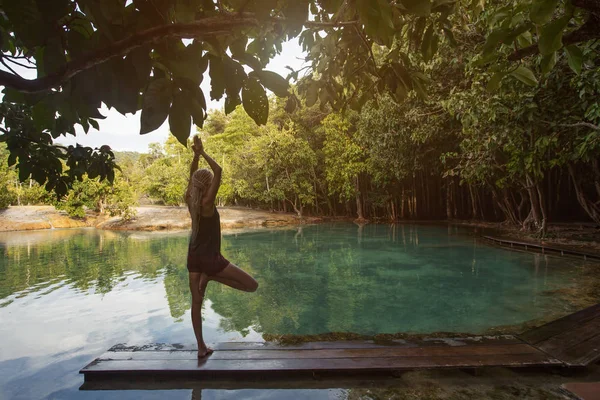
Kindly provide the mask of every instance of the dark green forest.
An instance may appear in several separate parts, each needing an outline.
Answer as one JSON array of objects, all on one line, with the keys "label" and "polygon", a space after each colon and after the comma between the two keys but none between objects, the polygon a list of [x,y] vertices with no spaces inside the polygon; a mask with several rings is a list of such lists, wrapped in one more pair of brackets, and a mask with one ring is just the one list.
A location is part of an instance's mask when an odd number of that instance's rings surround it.
[{"label": "dark green forest", "polygon": [[[3,0],[3,62],[30,63],[38,70],[38,79],[27,81],[2,71],[0,81],[5,87],[2,111],[2,205],[50,203],[82,217],[84,208],[134,217],[132,204],[181,204],[191,158],[190,131],[200,134],[208,151],[225,169],[218,200],[220,205],[240,205],[317,216],[339,216],[383,221],[461,219],[506,222],[543,235],[549,223],[561,221],[600,221],[600,43],[600,7],[597,2],[545,0],[525,1],[386,1],[158,2],[167,11],[155,14],[144,1],[116,2],[103,12],[95,1],[63,1],[52,15],[43,15],[40,2],[32,2],[29,19],[41,18],[61,29],[47,40],[36,30],[25,32],[18,2]],[[97,127],[101,102],[123,113],[141,111],[142,134],[152,131],[168,119],[173,136],[165,143],[156,143],[144,154],[114,152],[109,148],[60,147],[59,133],[73,133],[74,124]],[[288,39],[299,40],[305,53],[306,67],[283,77],[264,69]],[[211,78],[211,99],[225,98],[224,111],[208,110],[199,82]],[[45,49],[44,57],[29,49]],[[194,39],[187,45],[180,38]]]}]

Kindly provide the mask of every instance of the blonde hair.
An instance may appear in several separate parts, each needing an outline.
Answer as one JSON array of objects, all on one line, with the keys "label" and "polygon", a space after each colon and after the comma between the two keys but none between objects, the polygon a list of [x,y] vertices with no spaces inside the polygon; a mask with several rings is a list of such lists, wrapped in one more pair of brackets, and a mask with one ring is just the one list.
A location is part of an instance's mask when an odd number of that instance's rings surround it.
[{"label": "blonde hair", "polygon": [[190,186],[189,192],[190,196],[188,202],[188,207],[192,220],[192,240],[195,240],[199,229],[199,222],[202,210],[202,199],[205,192],[208,188],[213,178],[213,173],[207,169],[198,169],[193,174],[189,184]]}]

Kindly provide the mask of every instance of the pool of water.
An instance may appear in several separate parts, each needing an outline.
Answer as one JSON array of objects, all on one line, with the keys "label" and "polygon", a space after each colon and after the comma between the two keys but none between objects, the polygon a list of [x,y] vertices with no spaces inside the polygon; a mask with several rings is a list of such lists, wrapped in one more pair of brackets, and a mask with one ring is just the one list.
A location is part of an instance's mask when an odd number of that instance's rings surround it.
[{"label": "pool of water", "polygon": [[[495,326],[518,324],[541,317],[565,305],[546,292],[575,284],[581,267],[580,261],[503,250],[485,245],[467,231],[445,226],[369,225],[362,227],[347,223],[283,229],[264,229],[223,235],[223,254],[255,277],[261,285],[256,293],[243,293],[211,282],[204,306],[204,333],[207,343],[227,341],[262,341],[262,334],[316,334],[330,332],[351,332],[367,334],[406,332],[427,333],[439,331],[480,333]],[[78,392],[82,379],[77,370],[117,343],[136,345],[155,343],[195,344],[190,318],[190,299],[185,265],[188,233],[101,232],[93,229],[0,233],[0,399],[138,399],[141,392]],[[269,399],[291,398],[322,399],[350,397],[350,392],[342,388],[329,390],[253,390],[243,391],[203,390],[202,399],[252,398]],[[143,392],[143,398],[192,399],[191,390]]]}]

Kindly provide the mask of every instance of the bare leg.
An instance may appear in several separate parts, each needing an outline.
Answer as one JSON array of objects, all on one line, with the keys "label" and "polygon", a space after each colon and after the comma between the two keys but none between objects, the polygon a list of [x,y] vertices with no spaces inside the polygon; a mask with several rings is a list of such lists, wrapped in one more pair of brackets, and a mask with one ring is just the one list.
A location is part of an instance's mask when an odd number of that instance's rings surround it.
[{"label": "bare leg", "polygon": [[195,272],[189,272],[189,278],[190,290],[192,294],[192,306],[191,313],[192,323],[198,346],[198,357],[201,358],[206,356],[212,353],[212,349],[208,348],[203,340],[202,327],[202,318],[201,311],[206,285],[208,282],[208,278],[206,274]]},{"label": "bare leg", "polygon": [[257,290],[258,286],[257,281],[244,271],[235,265],[230,263],[224,270],[215,275],[208,276],[208,280],[213,280],[219,282],[236,289],[248,292],[253,292]]}]

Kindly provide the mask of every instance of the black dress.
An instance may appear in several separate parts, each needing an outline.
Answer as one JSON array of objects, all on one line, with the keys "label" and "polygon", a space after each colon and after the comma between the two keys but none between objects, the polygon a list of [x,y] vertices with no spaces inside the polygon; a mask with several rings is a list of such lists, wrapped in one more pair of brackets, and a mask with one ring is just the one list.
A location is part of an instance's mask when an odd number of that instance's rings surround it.
[{"label": "black dress", "polygon": [[[188,250],[187,267],[190,272],[203,272],[209,275],[214,275],[225,269],[230,262],[222,256],[220,251],[221,243],[220,216],[215,206],[212,216],[208,217],[200,216],[196,223],[199,224],[196,237],[191,236]],[[196,229],[192,218],[192,232]]]}]

